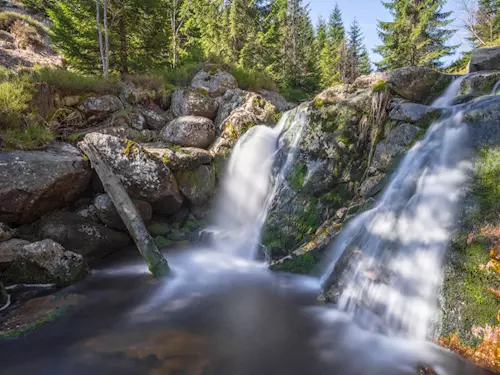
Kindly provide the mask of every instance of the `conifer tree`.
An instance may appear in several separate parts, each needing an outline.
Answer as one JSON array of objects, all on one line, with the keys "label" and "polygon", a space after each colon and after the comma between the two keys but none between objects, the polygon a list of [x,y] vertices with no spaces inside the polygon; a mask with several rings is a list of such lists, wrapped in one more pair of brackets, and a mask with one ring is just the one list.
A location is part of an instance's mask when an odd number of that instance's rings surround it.
[{"label": "conifer tree", "polygon": [[362,39],[363,41],[363,36],[359,24],[355,17],[349,29],[349,40],[348,44],[349,52],[349,56],[351,60],[350,64],[351,68],[349,80],[352,81],[356,79],[361,73],[361,56],[363,48]]},{"label": "conifer tree", "polygon": [[359,69],[359,73],[362,75],[366,75],[371,74],[373,70],[372,67],[367,49],[365,45],[363,45],[360,57]]},{"label": "conifer tree", "polygon": [[475,15],[476,25],[473,25],[476,33],[476,38],[480,38],[484,44],[493,44],[500,36],[500,0],[478,0],[478,7]]},{"label": "conifer tree", "polygon": [[[339,6],[336,4],[329,17],[326,34],[327,36],[326,41],[320,53],[320,82],[322,87],[329,87],[344,82],[341,76],[345,76],[346,74],[341,73],[341,67],[339,66],[344,45],[345,45],[345,31],[342,19],[342,14]],[[346,66],[345,61],[342,63],[342,67]]]},{"label": "conifer tree", "polygon": [[404,66],[421,66],[438,67],[442,66],[441,58],[452,54],[457,47],[446,44],[455,32],[449,28],[451,12],[443,12],[443,6],[446,0],[391,0],[383,3],[393,16],[393,20],[389,22],[378,21],[379,35],[383,43],[374,50],[382,56],[382,61],[377,63],[378,68],[382,70],[398,68]]}]

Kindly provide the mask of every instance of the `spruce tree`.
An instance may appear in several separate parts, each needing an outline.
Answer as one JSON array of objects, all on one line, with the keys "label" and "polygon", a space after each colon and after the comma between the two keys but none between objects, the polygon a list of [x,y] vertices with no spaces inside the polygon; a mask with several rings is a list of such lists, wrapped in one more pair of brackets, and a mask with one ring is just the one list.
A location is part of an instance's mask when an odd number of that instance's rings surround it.
[{"label": "spruce tree", "polygon": [[363,45],[360,57],[359,69],[359,73],[362,75],[367,75],[372,73],[373,71],[369,56],[367,49],[365,45]]},{"label": "spruce tree", "polygon": [[330,15],[327,26],[327,36],[325,44],[320,52],[320,78],[321,86],[325,88],[344,82],[341,76],[346,76],[345,72],[341,73],[340,63],[344,67],[345,60],[341,62],[341,55],[345,45],[345,30],[342,19],[342,14],[339,6],[336,4]]},{"label": "spruce tree", "polygon": [[361,73],[361,56],[363,48],[362,42],[363,38],[362,32],[358,22],[355,18],[350,26],[349,35],[349,39],[348,44],[351,70],[349,73],[349,81],[354,81]]},{"label": "spruce tree", "polygon": [[442,66],[441,58],[452,54],[457,47],[446,45],[455,31],[448,28],[450,22],[449,18],[452,12],[444,12],[442,8],[446,1],[442,0],[392,0],[383,3],[393,16],[393,20],[389,22],[379,21],[378,25],[379,35],[383,43],[374,50],[382,56],[382,60],[376,64],[380,70],[392,69],[404,66],[419,66],[438,67]]},{"label": "spruce tree", "polygon": [[[500,0],[479,0],[477,11],[475,15],[476,25],[473,25],[476,35],[473,35],[473,39],[476,45],[492,45],[500,36]],[[478,43],[478,38],[480,39],[480,43]]]},{"label": "spruce tree", "polygon": [[338,3],[336,3],[333,10],[330,15],[328,23],[328,37],[331,43],[339,43],[345,39],[345,30],[342,18],[342,13]]}]

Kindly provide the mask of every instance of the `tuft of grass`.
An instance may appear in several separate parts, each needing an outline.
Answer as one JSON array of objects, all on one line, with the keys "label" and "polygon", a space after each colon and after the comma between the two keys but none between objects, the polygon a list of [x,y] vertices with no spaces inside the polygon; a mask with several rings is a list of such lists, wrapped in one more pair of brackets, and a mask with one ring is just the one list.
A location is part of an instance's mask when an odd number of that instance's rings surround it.
[{"label": "tuft of grass", "polygon": [[49,34],[49,29],[43,24],[27,14],[23,14],[15,12],[7,11],[3,11],[5,12],[0,12],[0,30],[9,31],[15,23],[17,21],[23,21],[36,29],[38,33],[44,36]]},{"label": "tuft of grass", "polygon": [[373,92],[375,93],[384,92],[388,92],[388,90],[387,83],[383,80],[378,80],[373,86]]},{"label": "tuft of grass", "polygon": [[36,149],[45,146],[53,141],[55,138],[54,134],[43,121],[38,120],[33,117],[36,117],[32,115],[27,118],[27,125],[24,127],[7,129],[4,133],[0,135],[3,140],[2,148],[7,149],[18,149],[25,150]]},{"label": "tuft of grass", "polygon": [[22,20],[16,20],[11,28],[11,33],[16,40],[19,48],[26,49],[30,47],[37,48],[43,46],[43,42],[41,37],[39,33],[35,27]]},{"label": "tuft of grass", "polygon": [[477,163],[477,182],[475,190],[475,194],[478,198],[482,215],[484,219],[488,219],[490,216],[494,215],[500,211],[500,146],[495,148],[484,149],[480,151]]},{"label": "tuft of grass", "polygon": [[231,73],[236,79],[238,83],[239,88],[250,91],[255,91],[263,89],[273,91],[278,91],[277,86],[273,79],[264,73],[258,71],[247,69],[242,68],[237,66],[231,66]]},{"label": "tuft of grass", "polygon": [[[26,81],[21,78],[16,77],[16,78],[10,80],[6,80],[0,83],[0,129],[4,129],[13,126],[18,126],[21,122],[22,115],[28,108],[29,103],[32,98],[32,86]],[[0,74],[1,78],[7,79],[4,74],[3,70]]]},{"label": "tuft of grass", "polygon": [[166,86],[173,86],[178,87],[182,86],[187,85],[197,72],[203,68],[203,63],[190,62],[192,63],[186,63],[182,65],[172,69],[167,69],[160,71],[154,72],[153,74],[161,78]]},{"label": "tuft of grass", "polygon": [[82,75],[66,70],[58,68],[43,67],[36,70],[33,74],[33,78],[38,81],[45,82],[57,88],[67,94],[80,93],[112,94],[117,92],[117,80],[113,78],[106,80],[99,76],[88,76]]}]

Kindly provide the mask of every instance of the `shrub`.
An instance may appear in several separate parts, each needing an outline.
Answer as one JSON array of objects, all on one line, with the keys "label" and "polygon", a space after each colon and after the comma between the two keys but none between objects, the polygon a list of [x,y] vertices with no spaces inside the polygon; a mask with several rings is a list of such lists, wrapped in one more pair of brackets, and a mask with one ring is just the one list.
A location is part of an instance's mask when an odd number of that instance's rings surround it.
[{"label": "shrub", "polygon": [[26,49],[29,47],[37,48],[43,46],[43,42],[41,37],[36,28],[24,21],[16,20],[11,28],[11,33],[16,40],[17,44],[19,48]]},{"label": "shrub", "polygon": [[33,27],[37,30],[39,34],[44,35],[48,35],[49,31],[47,27],[40,22],[28,15],[15,12],[9,12],[0,12],[0,30],[9,31],[16,21],[23,21]]},{"label": "shrub", "polygon": [[264,73],[252,70],[246,69],[236,66],[232,66],[231,71],[232,75],[237,79],[239,88],[246,90],[255,91],[262,89],[274,91],[277,91],[277,87],[276,84],[272,78]]},{"label": "shrub", "polygon": [[310,98],[310,94],[299,88],[294,88],[284,87],[279,90],[282,96],[288,101],[293,103],[297,103],[302,101],[307,100]]},{"label": "shrub", "polygon": [[19,149],[26,150],[39,148],[48,144],[54,140],[55,136],[50,130],[47,125],[42,119],[30,114],[26,119],[26,125],[18,128],[7,129],[1,136],[3,140],[3,144],[2,147],[6,149]]},{"label": "shrub", "polygon": [[106,80],[99,76],[87,76],[78,74],[64,69],[44,67],[34,71],[34,79],[38,81],[45,82],[54,87],[55,87],[68,94],[77,93],[90,93],[90,92],[103,94],[112,93],[116,93],[117,89],[117,80],[113,78]]},{"label": "shrub", "polygon": [[11,80],[6,80],[0,83],[0,128],[5,128],[13,126],[19,126],[22,114],[27,110],[29,102],[32,97],[32,91],[30,86],[20,78],[16,78]]},{"label": "shrub", "polygon": [[196,62],[191,62],[172,69],[167,69],[160,71],[155,72],[154,75],[161,77],[164,83],[168,87],[177,87],[187,85],[197,72],[203,68],[203,64]]}]

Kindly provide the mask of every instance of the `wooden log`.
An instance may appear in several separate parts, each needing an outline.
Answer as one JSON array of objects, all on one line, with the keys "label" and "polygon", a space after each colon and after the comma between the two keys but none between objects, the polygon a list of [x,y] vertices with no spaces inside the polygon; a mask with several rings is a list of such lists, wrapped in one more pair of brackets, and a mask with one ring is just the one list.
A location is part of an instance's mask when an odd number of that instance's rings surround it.
[{"label": "wooden log", "polygon": [[105,190],[108,194],[136,244],[150,271],[156,277],[161,277],[166,276],[169,272],[169,267],[167,261],[157,247],[145,226],[144,222],[120,180],[114,173],[110,166],[104,161],[99,152],[93,144],[89,143],[84,140],[78,144],[79,148],[85,153],[91,162],[93,168],[99,177]]}]

